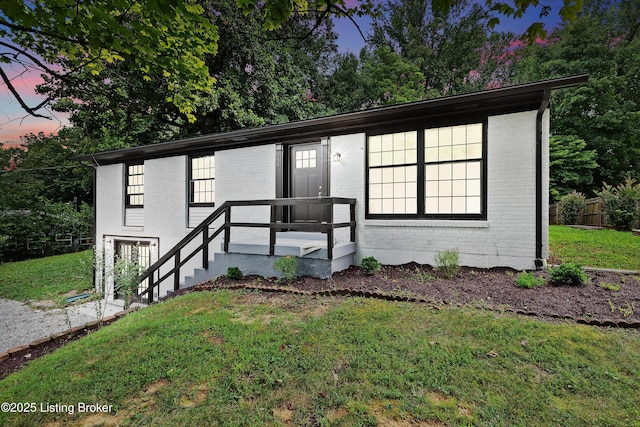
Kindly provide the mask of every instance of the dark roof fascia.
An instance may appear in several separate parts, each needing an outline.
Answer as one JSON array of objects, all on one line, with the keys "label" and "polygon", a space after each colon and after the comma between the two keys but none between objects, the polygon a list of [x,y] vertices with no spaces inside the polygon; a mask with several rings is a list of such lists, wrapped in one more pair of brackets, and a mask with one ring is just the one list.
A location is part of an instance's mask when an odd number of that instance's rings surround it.
[{"label": "dark roof fascia", "polygon": [[538,109],[546,91],[579,85],[588,80],[588,74],[580,75],[477,92],[403,104],[325,117],[207,135],[125,149],[103,152],[76,157],[79,161],[93,161],[99,164],[109,164],[176,155],[196,154],[218,150],[275,143],[302,142],[335,135],[375,131],[380,129],[399,127],[407,124],[421,122],[436,122],[442,118],[454,116],[485,116]]}]

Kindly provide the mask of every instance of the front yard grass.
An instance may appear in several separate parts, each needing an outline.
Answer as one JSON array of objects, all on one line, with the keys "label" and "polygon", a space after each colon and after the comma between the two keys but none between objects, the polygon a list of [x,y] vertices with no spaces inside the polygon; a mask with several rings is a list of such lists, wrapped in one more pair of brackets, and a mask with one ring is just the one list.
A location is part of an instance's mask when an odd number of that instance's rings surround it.
[{"label": "front yard grass", "polygon": [[92,289],[92,263],[93,251],[80,252],[10,263],[0,264],[0,298],[22,301],[32,300],[55,299],[68,292],[74,290],[79,292]]},{"label": "front yard grass", "polygon": [[585,230],[564,226],[557,226],[551,225],[549,229],[550,254],[551,262],[559,263],[573,261],[585,266],[616,269],[633,270],[640,271],[640,237],[630,232],[621,232],[609,229],[593,230]]},{"label": "front yard grass", "polygon": [[[206,425],[261,426],[294,425],[349,426],[404,425],[493,426],[610,426],[635,425],[640,419],[640,397],[637,386],[640,375],[640,337],[639,332],[582,326],[571,323],[538,321],[509,314],[445,307],[438,310],[425,305],[356,298],[318,298],[239,291],[191,293],[128,315],[121,320],[30,364],[0,382],[0,402],[36,402],[36,413],[0,413],[0,425],[154,425],[177,426]],[[77,413],[78,402],[113,406],[108,414]],[[40,405],[73,405],[74,413],[40,412]]]}]

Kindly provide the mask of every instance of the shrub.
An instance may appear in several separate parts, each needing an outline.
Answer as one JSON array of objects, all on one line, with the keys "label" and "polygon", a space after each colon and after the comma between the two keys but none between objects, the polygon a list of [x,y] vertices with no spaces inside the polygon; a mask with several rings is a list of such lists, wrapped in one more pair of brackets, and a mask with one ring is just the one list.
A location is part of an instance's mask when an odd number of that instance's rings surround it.
[{"label": "shrub", "polygon": [[640,200],[640,184],[635,184],[635,179],[627,178],[624,184],[620,184],[616,187],[604,183],[602,191],[596,194],[602,198],[604,206],[604,213],[609,224],[619,231],[630,231],[635,221],[640,217],[640,213],[636,207],[637,200]]},{"label": "shrub", "polygon": [[435,257],[436,269],[440,272],[447,278],[452,278],[458,274],[459,268],[459,254],[457,250],[448,250],[437,253]]},{"label": "shrub", "polygon": [[227,271],[225,276],[230,279],[235,280],[239,280],[243,278],[243,274],[239,268],[237,267],[229,267],[228,266]]},{"label": "shrub", "polygon": [[524,288],[530,289],[538,287],[544,285],[544,279],[535,277],[533,273],[524,271],[519,273],[515,281],[515,282],[519,287]]},{"label": "shrub", "polygon": [[278,259],[274,262],[274,269],[281,275],[284,280],[289,281],[293,280],[297,277],[298,261],[297,257],[290,256],[286,256]]},{"label": "shrub", "polygon": [[557,267],[553,267],[549,269],[551,280],[554,284],[563,285],[578,286],[587,283],[588,278],[582,266],[576,263],[568,262],[569,263],[564,263]]},{"label": "shrub", "polygon": [[123,298],[125,310],[129,308],[138,289],[139,283],[138,277],[143,270],[138,263],[139,246],[135,245],[130,256],[118,256],[115,262],[113,272],[114,276],[114,287],[119,296]]},{"label": "shrub", "polygon": [[561,197],[558,203],[558,207],[560,215],[565,224],[577,224],[581,216],[582,211],[586,206],[585,197],[582,193],[574,192]]},{"label": "shrub", "polygon": [[376,273],[377,272],[381,269],[381,265],[376,258],[372,256],[367,256],[369,257],[364,257],[361,262],[361,268],[365,274],[371,275]]}]

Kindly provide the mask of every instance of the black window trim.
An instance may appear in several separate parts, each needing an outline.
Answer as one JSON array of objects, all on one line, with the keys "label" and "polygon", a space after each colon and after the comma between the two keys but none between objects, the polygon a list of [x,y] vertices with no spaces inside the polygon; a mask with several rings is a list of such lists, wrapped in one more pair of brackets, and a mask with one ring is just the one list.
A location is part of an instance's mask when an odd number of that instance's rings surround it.
[{"label": "black window trim", "polygon": [[[215,153],[208,153],[202,154],[187,155],[187,160],[188,164],[187,165],[188,174],[187,181],[187,189],[188,193],[187,195],[188,207],[214,207],[216,202],[206,203],[197,203],[192,201],[194,193],[192,167],[192,159],[207,157],[213,157],[215,163]],[[213,179],[215,182],[215,175]]]},{"label": "black window trim", "polygon": [[[425,220],[462,220],[487,221],[487,187],[488,177],[487,172],[488,156],[488,141],[487,137],[488,127],[488,116],[478,117],[468,116],[464,119],[450,120],[438,120],[402,128],[387,128],[366,134],[365,149],[365,219],[398,220],[410,220],[414,219]],[[481,123],[483,127],[482,132],[483,136],[482,147],[481,172],[481,212],[477,214],[425,214],[425,163],[424,130],[443,127],[470,124]],[[405,132],[413,132],[417,133],[417,210],[417,214],[373,214],[369,212],[369,143],[370,137],[392,133]],[[448,161],[447,163],[468,162],[469,160]],[[408,166],[404,164],[392,166]]]},{"label": "black window trim", "polygon": [[[143,186],[143,193],[128,193],[129,181],[129,167],[134,166],[143,166],[143,172],[142,176],[144,177],[144,161],[139,162],[131,162],[125,163],[124,178],[124,188],[125,208],[130,209],[140,209],[144,208],[144,183]],[[143,195],[143,204],[130,204],[130,196],[134,195]]]}]

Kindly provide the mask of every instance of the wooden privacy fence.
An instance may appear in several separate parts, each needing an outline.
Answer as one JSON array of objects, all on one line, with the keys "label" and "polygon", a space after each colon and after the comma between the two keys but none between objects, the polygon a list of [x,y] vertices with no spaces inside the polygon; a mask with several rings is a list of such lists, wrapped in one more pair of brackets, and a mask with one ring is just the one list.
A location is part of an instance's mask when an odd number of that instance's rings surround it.
[{"label": "wooden privacy fence", "polygon": [[[582,210],[580,219],[578,220],[578,224],[582,225],[598,227],[605,227],[609,226],[604,215],[604,206],[601,198],[586,199],[586,207]],[[549,205],[549,224],[552,225],[564,224],[560,215],[557,203]],[[634,228],[640,228],[640,223],[636,222]],[[640,203],[636,201],[636,207],[640,209]]]}]

